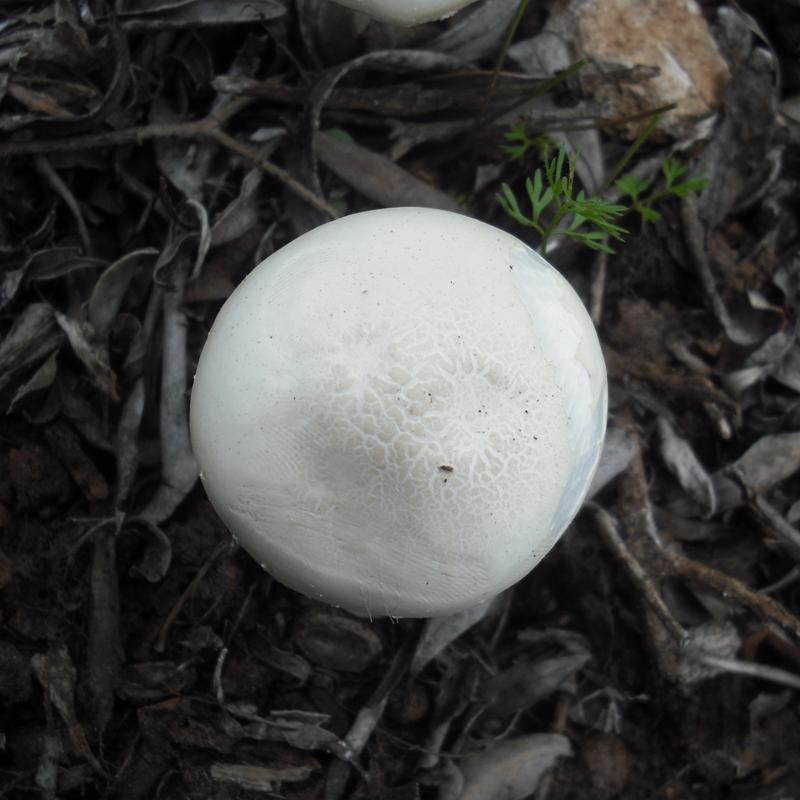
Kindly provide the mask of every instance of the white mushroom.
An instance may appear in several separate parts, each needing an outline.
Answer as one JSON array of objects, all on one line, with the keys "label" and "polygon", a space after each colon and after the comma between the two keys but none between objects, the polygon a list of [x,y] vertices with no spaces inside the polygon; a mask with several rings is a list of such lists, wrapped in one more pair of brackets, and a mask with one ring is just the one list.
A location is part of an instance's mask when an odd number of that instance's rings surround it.
[{"label": "white mushroom", "polygon": [[250,554],[277,579],[299,591],[362,614],[421,617],[449,614],[487,600],[523,577],[553,546],[582,504],[598,461],[606,425],[607,381],[601,350],[589,316],[569,283],[540,256],[510,234],[465,216],[424,208],[393,208],[352,215],[311,230],[265,260],[239,286],[220,310],[199,361],[191,401],[191,433],[206,490],[218,513]]},{"label": "white mushroom", "polygon": [[410,26],[429,21],[441,19],[452,15],[462,8],[476,1],[474,0],[334,0],[339,4],[364,13],[380,21],[400,25]]}]

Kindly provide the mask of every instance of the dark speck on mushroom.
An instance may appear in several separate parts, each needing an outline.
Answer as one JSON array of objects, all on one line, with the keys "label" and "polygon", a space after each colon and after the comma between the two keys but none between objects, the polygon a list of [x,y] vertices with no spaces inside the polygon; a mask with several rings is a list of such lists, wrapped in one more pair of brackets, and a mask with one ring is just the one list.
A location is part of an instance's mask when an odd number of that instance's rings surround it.
[{"label": "dark speck on mushroom", "polygon": [[454,467],[449,465],[439,465],[438,469],[444,472],[451,473],[454,471]]}]

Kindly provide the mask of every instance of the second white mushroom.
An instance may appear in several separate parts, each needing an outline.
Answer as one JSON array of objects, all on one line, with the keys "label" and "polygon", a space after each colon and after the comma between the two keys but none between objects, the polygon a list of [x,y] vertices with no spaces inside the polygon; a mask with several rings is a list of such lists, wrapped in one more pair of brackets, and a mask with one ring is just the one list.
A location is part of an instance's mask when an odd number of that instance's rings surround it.
[{"label": "second white mushroom", "polygon": [[339,4],[364,13],[380,21],[400,25],[409,26],[440,19],[450,16],[477,0],[334,0]]}]

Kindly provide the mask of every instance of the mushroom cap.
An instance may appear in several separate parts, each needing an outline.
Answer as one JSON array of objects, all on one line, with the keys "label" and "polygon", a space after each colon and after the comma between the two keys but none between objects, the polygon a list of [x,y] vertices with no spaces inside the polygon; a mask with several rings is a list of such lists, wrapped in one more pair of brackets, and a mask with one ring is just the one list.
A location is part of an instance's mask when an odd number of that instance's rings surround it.
[{"label": "mushroom cap", "polygon": [[549,551],[582,505],[598,461],[606,427],[607,379],[600,346],[589,316],[571,285],[537,253],[508,233],[460,214],[423,208],[393,208],[360,213],[331,222],[302,235],[253,269],[220,310],[199,361],[191,399],[191,436],[205,488],[214,507],[245,549],[278,580],[301,592],[361,614],[422,617],[450,614],[485,601],[519,580]]},{"label": "mushroom cap", "polygon": [[449,16],[477,0],[334,0],[339,4],[364,13],[380,21],[398,25],[410,26],[434,20],[438,20]]}]

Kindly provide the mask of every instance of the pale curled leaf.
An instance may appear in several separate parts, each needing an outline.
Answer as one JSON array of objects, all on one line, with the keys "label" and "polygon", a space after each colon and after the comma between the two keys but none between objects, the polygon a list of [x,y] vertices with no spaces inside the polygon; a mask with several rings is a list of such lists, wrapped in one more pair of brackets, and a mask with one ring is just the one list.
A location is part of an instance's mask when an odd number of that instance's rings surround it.
[{"label": "pale curled leaf", "polygon": [[426,623],[417,645],[410,669],[411,677],[418,675],[424,667],[450,644],[472,627],[486,617],[489,612],[495,610],[500,601],[497,597],[493,602],[484,603],[450,616],[430,619]]},{"label": "pale curled leaf", "polygon": [[716,496],[712,479],[697,457],[690,443],[684,438],[678,435],[670,423],[665,418],[659,418],[658,427],[661,443],[661,454],[665,463],[682,487],[705,511],[709,517],[714,514],[716,505]]},{"label": "pale curled leaf", "polygon": [[587,496],[587,500],[596,496],[601,490],[618,476],[626,471],[633,457],[634,449],[634,443],[630,434],[622,428],[610,427],[606,434],[598,466]]},{"label": "pale curled leaf", "polygon": [[211,230],[209,222],[208,212],[203,204],[194,199],[188,199],[187,205],[197,214],[199,230],[199,239],[193,267],[190,276],[190,280],[196,279],[202,270],[204,263],[212,242]]},{"label": "pale curled leaf", "polygon": [[145,404],[145,387],[143,378],[139,377],[134,383],[124,403],[117,430],[115,443],[116,465],[116,471],[117,477],[114,507],[117,512],[122,511],[133,486],[139,463],[139,456],[138,437]]},{"label": "pale curled leaf", "polygon": [[93,341],[93,331],[88,327],[60,312],[56,311],[55,318],[58,324],[66,334],[73,351],[85,367],[89,375],[97,387],[115,401],[118,400],[117,391],[117,377],[108,362],[108,357],[106,349]]},{"label": "pale curled leaf", "polygon": [[[307,141],[312,144],[305,152],[305,163],[302,168],[311,176],[316,176],[317,167],[313,144],[320,125],[321,116],[325,105],[339,82],[354,70],[365,68],[389,71],[427,71],[464,68],[464,62],[453,57],[426,50],[404,49],[395,50],[379,50],[357,57],[346,63],[330,69],[323,73],[311,88],[307,99],[305,124]],[[317,179],[313,178],[312,183],[318,183]]]},{"label": "pale curled leaf", "polygon": [[75,697],[76,670],[66,646],[62,646],[44,653],[35,653],[31,659],[31,666],[49,701],[53,704],[68,730],[68,733],[73,749],[90,764],[97,773],[102,774],[103,770],[90,747],[84,730],[80,723],[76,712]]},{"label": "pale curled leaf", "polygon": [[48,653],[37,653],[32,656],[31,663],[34,673],[64,722],[70,727],[78,721],[74,702],[74,695],[76,676],[76,670],[66,647],[62,646]]},{"label": "pale curled leaf", "polygon": [[88,318],[99,340],[105,340],[110,332],[130,283],[138,271],[148,264],[158,255],[158,251],[151,248],[144,248],[126,254],[107,267],[96,282],[89,300],[88,309]]},{"label": "pale curled leaf", "polygon": [[420,206],[464,213],[462,206],[442,191],[416,177],[387,158],[355,143],[338,137],[326,132],[318,132],[315,141],[316,155],[322,163],[366,197],[383,206]]},{"label": "pale curled leaf", "polygon": [[38,275],[44,267],[57,268],[64,264],[69,265],[80,258],[80,248],[72,247],[55,247],[33,252],[28,256],[23,264],[15,269],[4,268],[2,280],[0,284],[0,308],[6,307],[14,298],[21,285],[32,275]]},{"label": "pale curled leaf", "polygon": [[785,386],[800,394],[800,342],[795,342],[791,349],[787,352],[778,365],[774,374],[775,379],[779,381]]},{"label": "pale curled leaf", "polygon": [[486,0],[464,10],[454,18],[453,23],[441,34],[426,45],[430,50],[451,55],[473,63],[488,56],[494,56],[519,6],[519,0]]},{"label": "pale curled leaf", "polygon": [[242,181],[239,193],[217,217],[211,227],[211,243],[214,247],[230,242],[242,236],[254,227],[258,221],[258,216],[257,192],[264,174],[262,170],[255,168],[247,173]]},{"label": "pale curled leaf", "polygon": [[34,303],[27,306],[16,318],[11,328],[0,344],[0,390],[6,387],[20,370],[38,363],[60,348],[66,338],[55,321],[53,309],[47,303]]},{"label": "pale curled leaf", "polygon": [[14,395],[8,409],[8,413],[12,412],[23,399],[29,395],[49,388],[55,380],[58,370],[57,353],[54,352],[40,365],[29,379],[18,388]]},{"label": "pale curled leaf", "polygon": [[534,662],[526,661],[515,664],[487,680],[481,689],[481,699],[488,706],[485,713],[491,716],[505,716],[531,707],[566,685],[578,671],[584,667],[592,657],[587,652],[569,655],[553,657]]},{"label": "pale curled leaf", "polygon": [[130,516],[126,518],[119,534],[127,534],[143,532],[147,538],[147,543],[143,554],[137,563],[131,566],[129,572],[131,576],[141,578],[151,583],[156,583],[162,580],[168,572],[172,557],[172,548],[170,540],[160,527],[146,519]]},{"label": "pale curled leaf", "polygon": [[[209,172],[211,159],[217,148],[215,143],[205,140],[199,142],[168,138],[156,139],[155,146],[158,166],[163,174],[170,182],[186,198],[200,198]],[[168,125],[184,121],[183,116],[176,111],[167,97],[160,95],[153,101],[150,111],[150,123]]]},{"label": "pale curled leaf", "polygon": [[534,734],[497,743],[488,747],[483,751],[459,760],[464,779],[464,789],[460,800],[521,800],[528,797],[535,791],[545,773],[555,765],[559,758],[571,756],[572,750],[569,740],[564,736],[556,734]]},{"label": "pale curled leaf", "polygon": [[684,650],[689,657],[681,659],[679,666],[679,673],[682,681],[688,684],[699,682],[719,674],[725,670],[704,661],[703,656],[709,656],[721,658],[733,658],[741,645],[741,640],[734,624],[729,621],[715,621],[693,627],[687,634]]},{"label": "pale curled leaf", "polygon": [[157,525],[167,520],[195,484],[199,472],[192,451],[189,433],[187,393],[187,320],[182,308],[183,296],[182,282],[177,291],[164,292],[163,307],[163,348],[161,377],[160,422],[162,465],[162,482],[154,496],[139,516]]},{"label": "pale curled leaf", "polygon": [[[774,485],[796,473],[800,468],[800,433],[783,433],[764,436],[755,443],[738,459],[731,465],[738,470],[744,481],[751,490],[757,493],[769,491]],[[737,484],[721,470],[713,475],[714,486],[717,497],[717,513],[742,505],[743,500],[741,490]]]},{"label": "pale curled leaf", "polygon": [[91,612],[89,628],[88,661],[89,679],[88,683],[89,707],[93,726],[102,736],[112,716],[115,692],[119,684],[121,666],[125,658],[120,631],[120,611],[119,586],[116,562],[116,527],[112,520],[94,529],[91,580]]}]

